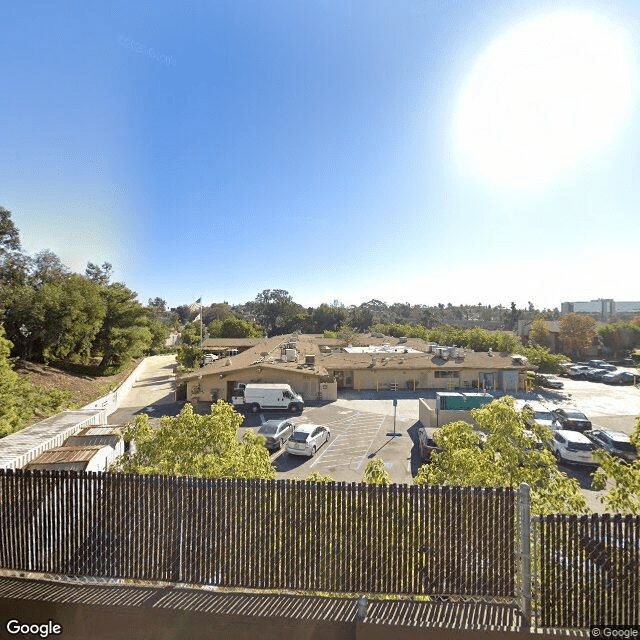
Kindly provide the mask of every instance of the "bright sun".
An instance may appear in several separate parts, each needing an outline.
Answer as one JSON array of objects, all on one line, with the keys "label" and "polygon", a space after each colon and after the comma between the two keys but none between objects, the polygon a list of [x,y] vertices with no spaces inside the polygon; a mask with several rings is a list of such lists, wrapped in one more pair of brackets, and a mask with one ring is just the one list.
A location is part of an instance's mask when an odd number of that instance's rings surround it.
[{"label": "bright sun", "polygon": [[545,182],[564,168],[573,165],[586,155],[598,152],[615,134],[630,108],[633,82],[632,56],[626,32],[603,19],[586,13],[554,13],[519,26],[500,38],[483,53],[474,68],[460,98],[454,128],[458,148],[466,165],[475,173],[497,183],[518,187],[534,186]]}]

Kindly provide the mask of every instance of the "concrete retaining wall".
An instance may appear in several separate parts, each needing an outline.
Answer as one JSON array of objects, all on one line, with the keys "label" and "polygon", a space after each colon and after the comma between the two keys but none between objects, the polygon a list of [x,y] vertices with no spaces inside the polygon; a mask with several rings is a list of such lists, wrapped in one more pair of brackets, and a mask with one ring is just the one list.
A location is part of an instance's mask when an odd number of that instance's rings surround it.
[{"label": "concrete retaining wall", "polygon": [[81,408],[84,410],[105,410],[107,416],[115,412],[120,406],[125,397],[139,378],[142,373],[146,368],[147,358],[144,358],[138,365],[127,378],[127,379],[120,384],[118,388],[106,395]]}]

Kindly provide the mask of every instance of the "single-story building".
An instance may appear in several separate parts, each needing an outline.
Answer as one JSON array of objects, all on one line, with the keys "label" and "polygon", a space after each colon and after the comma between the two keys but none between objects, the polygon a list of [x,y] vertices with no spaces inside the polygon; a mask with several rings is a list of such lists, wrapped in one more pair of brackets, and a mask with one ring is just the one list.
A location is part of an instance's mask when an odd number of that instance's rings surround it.
[{"label": "single-story building", "polygon": [[106,445],[78,445],[59,447],[47,450],[26,465],[25,469],[52,470],[97,471],[103,472],[108,470],[109,465],[114,458],[114,452],[113,447]]},{"label": "single-story building", "polygon": [[117,425],[97,425],[81,429],[76,435],[67,438],[64,445],[65,447],[74,446],[91,446],[95,445],[106,446],[110,446],[114,449],[113,459],[124,455],[124,441],[121,434],[121,427]]},{"label": "single-story building", "polygon": [[315,335],[294,334],[261,339],[252,347],[236,355],[220,359],[180,378],[187,385],[187,399],[205,401],[230,400],[234,389],[240,384],[255,383],[287,383],[306,400],[335,400],[339,389],[368,390],[428,389],[443,390],[500,390],[506,392],[525,389],[527,362],[522,356],[489,352],[479,352],[453,347],[443,347],[414,338],[397,338],[361,335],[354,339],[354,344],[343,346],[337,340]]}]

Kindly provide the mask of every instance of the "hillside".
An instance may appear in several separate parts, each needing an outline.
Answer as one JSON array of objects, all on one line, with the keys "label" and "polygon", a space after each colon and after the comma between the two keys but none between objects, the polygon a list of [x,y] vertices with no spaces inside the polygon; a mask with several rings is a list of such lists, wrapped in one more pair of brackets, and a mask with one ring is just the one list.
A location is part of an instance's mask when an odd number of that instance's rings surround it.
[{"label": "hillside", "polygon": [[[71,372],[38,363],[22,362],[15,370],[23,378],[28,379],[30,383],[49,389],[57,389],[71,393],[69,407],[81,407],[107,394],[125,380],[139,362],[139,359],[124,371],[118,374],[110,376],[97,376]],[[36,416],[29,424],[33,424],[45,416]]]}]

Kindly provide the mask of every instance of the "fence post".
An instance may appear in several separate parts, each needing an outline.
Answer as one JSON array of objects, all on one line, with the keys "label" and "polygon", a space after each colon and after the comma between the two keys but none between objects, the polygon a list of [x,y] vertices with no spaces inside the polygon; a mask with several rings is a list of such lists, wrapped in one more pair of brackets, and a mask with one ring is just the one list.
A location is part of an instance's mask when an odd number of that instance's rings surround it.
[{"label": "fence post", "polygon": [[530,626],[531,618],[531,600],[532,596],[531,581],[531,526],[530,503],[530,488],[528,484],[522,483],[519,488],[518,494],[519,502],[520,540],[520,554],[522,585],[522,610],[526,623]]}]

